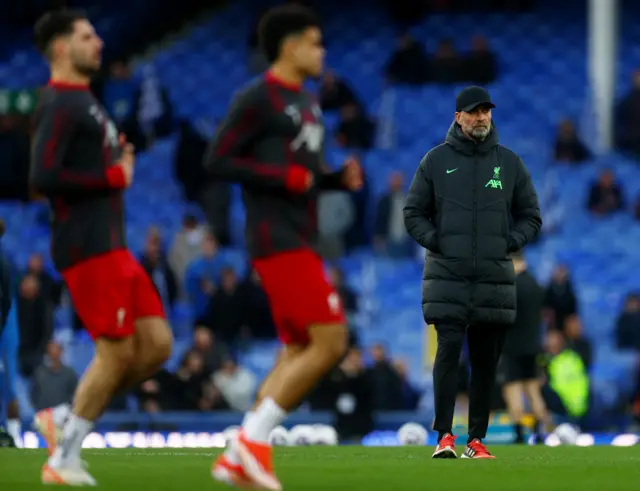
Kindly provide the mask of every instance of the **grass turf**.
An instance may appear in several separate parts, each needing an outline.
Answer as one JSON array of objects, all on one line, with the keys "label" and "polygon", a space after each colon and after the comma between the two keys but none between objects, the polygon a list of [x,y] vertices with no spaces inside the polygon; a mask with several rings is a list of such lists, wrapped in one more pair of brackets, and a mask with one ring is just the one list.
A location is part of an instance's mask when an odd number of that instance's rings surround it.
[{"label": "grass turf", "polygon": [[[431,460],[431,448],[404,447],[386,448],[344,447],[316,447],[277,449],[276,454],[276,468],[285,490],[327,491],[333,488],[352,491],[406,491],[418,489],[433,489],[438,491],[470,489],[477,487],[494,491],[557,491],[564,490],[637,489],[640,476],[640,447],[560,447],[492,446],[497,461],[470,460]],[[139,490],[143,491],[229,489],[211,480],[209,472],[212,459],[218,452],[205,449],[109,449],[105,450],[86,450],[83,454],[99,484],[99,489],[112,491]],[[0,449],[0,491],[23,491],[40,489],[40,468],[45,458],[44,451]]]}]

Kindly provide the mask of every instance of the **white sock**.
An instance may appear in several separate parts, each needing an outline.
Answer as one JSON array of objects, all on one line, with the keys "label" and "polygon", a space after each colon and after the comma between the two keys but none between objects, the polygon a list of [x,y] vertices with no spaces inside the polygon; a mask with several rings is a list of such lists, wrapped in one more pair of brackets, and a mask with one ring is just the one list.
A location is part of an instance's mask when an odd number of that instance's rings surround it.
[{"label": "white sock", "polygon": [[244,430],[248,439],[256,442],[267,443],[272,430],[282,422],[286,418],[287,414],[285,410],[278,406],[272,398],[265,398],[262,402],[252,417],[248,420]]},{"label": "white sock", "polygon": [[[237,450],[237,442],[234,438],[230,443],[228,448],[226,449],[225,454],[226,458],[234,465],[239,465],[241,462]],[[253,411],[248,411],[245,415],[242,423],[241,428],[244,428],[253,415],[254,415]]]},{"label": "white sock", "polygon": [[7,422],[6,429],[8,433],[13,439],[17,448],[22,448],[22,438],[21,423],[19,419],[8,419]]},{"label": "white sock", "polygon": [[71,412],[71,408],[69,404],[61,404],[52,408],[52,415],[54,423],[57,427],[62,427],[66,422]]},{"label": "white sock", "polygon": [[68,418],[63,430],[63,435],[61,440],[49,461],[50,466],[55,468],[66,467],[71,467],[80,464],[80,455],[83,441],[93,428],[94,423],[71,413]]}]

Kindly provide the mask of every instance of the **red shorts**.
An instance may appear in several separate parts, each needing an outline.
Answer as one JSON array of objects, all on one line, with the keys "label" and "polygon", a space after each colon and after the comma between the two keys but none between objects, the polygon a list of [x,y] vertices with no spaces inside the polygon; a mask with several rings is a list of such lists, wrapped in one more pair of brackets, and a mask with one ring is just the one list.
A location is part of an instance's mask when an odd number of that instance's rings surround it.
[{"label": "red shorts", "polygon": [[308,328],[312,325],[345,323],[345,318],[339,296],[327,280],[321,258],[311,250],[302,249],[280,253],[269,257],[254,259],[253,266],[258,274],[269,301],[280,340],[285,344],[305,344],[309,343]]},{"label": "red shorts", "polygon": [[124,338],[134,334],[134,323],[137,319],[145,317],[165,317],[164,309],[159,295],[151,279],[147,273],[128,250],[122,249],[95,256],[64,270],[62,275],[69,291],[74,308],[91,337],[95,340],[101,337],[110,338]]}]

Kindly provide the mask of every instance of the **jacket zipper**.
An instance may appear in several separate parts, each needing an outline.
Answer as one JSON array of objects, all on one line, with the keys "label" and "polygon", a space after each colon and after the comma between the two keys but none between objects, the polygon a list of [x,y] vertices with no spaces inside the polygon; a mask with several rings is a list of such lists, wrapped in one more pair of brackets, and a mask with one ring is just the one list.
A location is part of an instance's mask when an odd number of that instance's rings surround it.
[{"label": "jacket zipper", "polygon": [[477,254],[476,252],[477,244],[477,182],[478,168],[479,162],[476,157],[474,164],[473,187],[473,235],[472,244],[473,266],[473,274],[474,278],[476,277],[477,263]]}]

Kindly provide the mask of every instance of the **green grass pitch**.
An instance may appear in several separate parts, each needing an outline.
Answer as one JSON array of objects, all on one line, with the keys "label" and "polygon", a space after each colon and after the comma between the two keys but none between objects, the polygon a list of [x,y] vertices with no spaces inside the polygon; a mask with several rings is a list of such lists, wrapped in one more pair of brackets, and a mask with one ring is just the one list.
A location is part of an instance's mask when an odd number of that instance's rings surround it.
[{"label": "green grass pitch", "polygon": [[[322,491],[337,490],[360,491],[391,491],[488,489],[492,491],[633,490],[640,486],[640,447],[563,447],[491,446],[498,459],[494,461],[470,460],[432,460],[430,447],[398,447],[392,448],[334,447],[281,448],[276,450],[276,468],[285,490]],[[219,451],[204,449],[108,449],[104,450],[87,450],[83,454],[99,484],[99,489],[107,491],[135,490],[148,491],[194,491],[230,489],[211,481],[210,470],[212,459]],[[45,459],[44,451],[0,449],[0,491],[28,491],[44,488],[40,483],[40,468]]]}]

